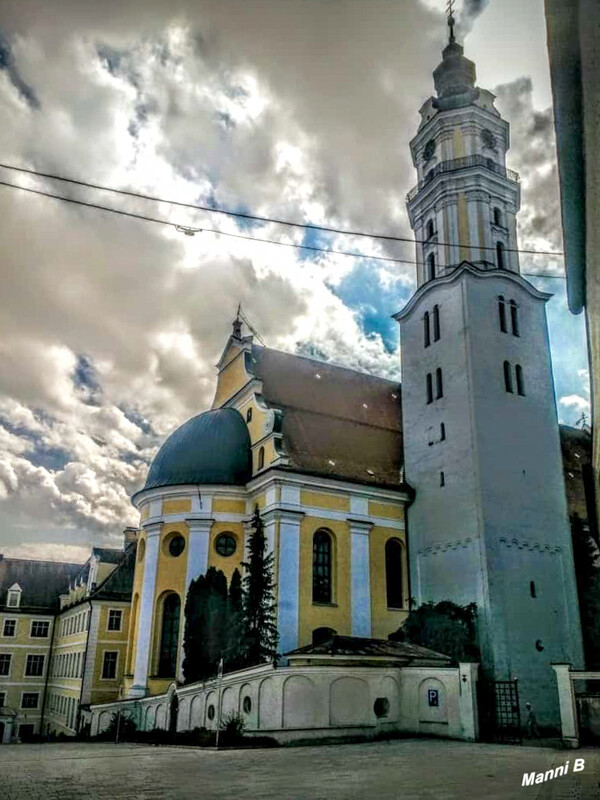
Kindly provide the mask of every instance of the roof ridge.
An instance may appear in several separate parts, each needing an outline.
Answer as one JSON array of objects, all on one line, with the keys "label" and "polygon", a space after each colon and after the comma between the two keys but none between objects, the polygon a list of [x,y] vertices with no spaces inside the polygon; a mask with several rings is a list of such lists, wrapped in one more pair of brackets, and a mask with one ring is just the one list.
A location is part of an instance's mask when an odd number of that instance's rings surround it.
[{"label": "roof ridge", "polygon": [[296,359],[302,359],[326,366],[364,376],[396,386],[401,386],[401,382],[388,379],[372,373],[360,370],[340,364],[334,361],[321,359],[309,356],[303,354],[293,353],[275,348],[261,346],[253,343],[251,347],[279,354]]}]

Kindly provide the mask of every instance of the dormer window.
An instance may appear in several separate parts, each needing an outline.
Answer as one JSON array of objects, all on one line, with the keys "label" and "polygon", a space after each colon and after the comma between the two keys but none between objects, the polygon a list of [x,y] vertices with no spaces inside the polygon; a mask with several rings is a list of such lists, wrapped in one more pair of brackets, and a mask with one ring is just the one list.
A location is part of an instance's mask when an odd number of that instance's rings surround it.
[{"label": "dormer window", "polygon": [[7,606],[10,608],[16,608],[20,607],[22,591],[20,586],[18,584],[14,584],[8,591],[7,600]]}]

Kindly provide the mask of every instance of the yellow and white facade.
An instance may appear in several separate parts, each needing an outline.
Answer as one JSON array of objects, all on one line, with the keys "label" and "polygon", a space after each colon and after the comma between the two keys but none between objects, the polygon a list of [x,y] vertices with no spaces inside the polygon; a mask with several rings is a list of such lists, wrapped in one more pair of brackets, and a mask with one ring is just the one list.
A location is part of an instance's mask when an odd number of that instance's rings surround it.
[{"label": "yellow and white facade", "polygon": [[[396,385],[344,369],[255,347],[250,336],[242,339],[235,327],[221,360],[213,409],[188,422],[168,439],[152,465],[146,487],[132,498],[140,513],[140,529],[132,599],[132,625],[126,664],[125,695],[132,698],[164,693],[174,680],[182,681],[183,640],[185,599],[190,582],[212,566],[223,571],[229,580],[243,560],[251,515],[257,505],[263,520],[269,550],[274,554],[279,652],[284,653],[310,643],[325,632],[386,639],[406,618],[410,596],[404,507],[410,499],[398,470],[393,484],[377,477],[378,464],[361,465],[361,438],[396,435],[389,427],[382,431],[360,417],[369,404],[360,402],[363,378],[387,396],[395,414]],[[327,394],[342,392],[346,403],[357,375],[360,385],[354,409],[344,408],[345,417],[332,413],[324,428],[343,427],[331,441],[330,457],[308,469],[295,449],[311,419],[312,389],[304,384],[310,375],[316,386],[325,378]],[[286,382],[297,406],[278,409],[267,397],[275,393],[278,378]],[[345,475],[336,475],[335,464],[344,459],[344,448],[354,451],[344,462]],[[233,462],[229,483],[213,481],[227,472],[228,458]],[[176,658],[172,611],[176,611]],[[364,468],[364,480],[357,480],[355,472]],[[186,472],[199,478],[185,483]],[[289,383],[302,382],[302,393]],[[296,426],[286,428],[287,414]],[[315,441],[309,453],[320,452]],[[295,370],[307,373],[294,378]]]}]

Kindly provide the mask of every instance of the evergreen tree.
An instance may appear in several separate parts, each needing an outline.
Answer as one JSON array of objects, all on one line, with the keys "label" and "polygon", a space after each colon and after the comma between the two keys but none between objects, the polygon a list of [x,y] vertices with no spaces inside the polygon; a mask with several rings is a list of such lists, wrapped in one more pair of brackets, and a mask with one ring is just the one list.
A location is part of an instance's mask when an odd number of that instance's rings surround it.
[{"label": "evergreen tree", "polygon": [[227,639],[224,657],[224,667],[227,672],[244,666],[244,618],[242,581],[240,573],[237,569],[233,573],[229,588],[227,615]]},{"label": "evergreen tree", "polygon": [[184,679],[186,683],[194,682],[208,678],[216,673],[219,661],[227,648],[228,626],[228,603],[227,582],[223,572],[212,567],[207,572],[191,582],[185,605],[184,654],[183,667]]},{"label": "evergreen tree", "polygon": [[274,594],[273,569],[274,558],[272,553],[267,553],[262,519],[256,505],[252,521],[252,529],[248,541],[248,561],[242,564],[246,572],[243,581],[244,611],[244,664],[250,666],[268,661],[276,655],[278,636],[277,632]]}]

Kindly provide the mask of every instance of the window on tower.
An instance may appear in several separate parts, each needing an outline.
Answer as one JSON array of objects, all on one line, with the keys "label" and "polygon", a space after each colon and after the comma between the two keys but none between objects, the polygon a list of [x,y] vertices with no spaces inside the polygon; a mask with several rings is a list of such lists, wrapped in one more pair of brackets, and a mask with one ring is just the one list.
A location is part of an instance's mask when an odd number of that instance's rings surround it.
[{"label": "window on tower", "polygon": [[438,341],[440,338],[440,318],[439,307],[436,303],[433,308],[433,335],[434,341]]},{"label": "window on tower", "polygon": [[506,269],[505,258],[505,251],[504,244],[499,241],[496,245],[497,265],[498,269]]},{"label": "window on tower", "polygon": [[507,332],[506,309],[506,305],[504,297],[502,295],[498,297],[498,306],[499,318],[500,330],[505,333]]},{"label": "window on tower", "polygon": [[493,210],[493,217],[494,225],[498,226],[502,226],[502,217],[501,212],[499,208],[495,207]]},{"label": "window on tower", "polygon": [[524,384],[523,371],[521,365],[516,365],[515,371],[516,373],[516,377],[517,393],[521,396],[525,396]]},{"label": "window on tower", "polygon": [[430,219],[427,223],[426,228],[426,236],[427,240],[431,239],[434,235],[434,225],[433,220]]},{"label": "window on tower", "polygon": [[429,404],[433,402],[433,385],[432,374],[428,373],[426,376],[426,387],[427,403]]},{"label": "window on tower", "polygon": [[260,470],[264,468],[264,464],[265,456],[264,447],[259,448],[258,459],[258,469]]},{"label": "window on tower", "polygon": [[511,319],[512,333],[515,337],[520,335],[519,331],[518,310],[517,304],[514,300],[510,300],[510,309]]},{"label": "window on tower", "polygon": [[427,310],[424,315],[424,346],[429,347],[431,342],[430,335],[430,316]]},{"label": "window on tower", "polygon": [[442,422],[440,425],[440,441],[445,441],[446,437],[446,432],[445,423]]},{"label": "window on tower", "polygon": [[427,280],[430,281],[435,278],[435,256],[432,252],[427,259]]},{"label": "window on tower", "polygon": [[443,385],[442,372],[441,368],[436,368],[436,399],[439,399],[443,397]]},{"label": "window on tower", "polygon": [[511,371],[510,363],[508,361],[504,361],[504,374],[505,390],[509,393],[513,393],[513,385]]}]

